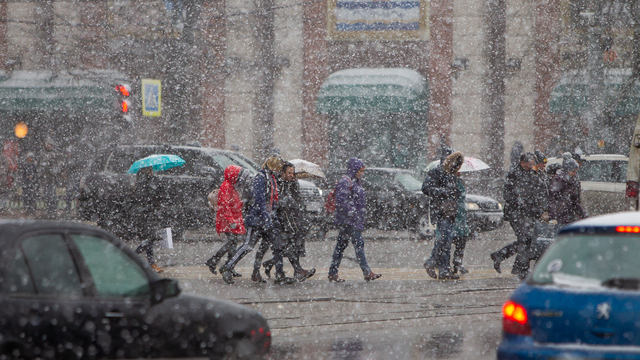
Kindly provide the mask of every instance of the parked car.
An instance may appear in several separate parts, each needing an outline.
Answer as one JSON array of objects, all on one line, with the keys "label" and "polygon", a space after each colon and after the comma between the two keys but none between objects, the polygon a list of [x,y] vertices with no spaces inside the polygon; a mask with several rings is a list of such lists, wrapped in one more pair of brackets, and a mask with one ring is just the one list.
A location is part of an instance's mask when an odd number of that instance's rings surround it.
[{"label": "parked car", "polygon": [[497,352],[497,359],[640,359],[640,338],[637,334],[640,321],[640,275],[636,261],[640,255],[640,212],[625,212],[592,217],[565,226],[538,262],[529,276],[513,293],[503,307],[503,338]]},{"label": "parked car", "polygon": [[[628,210],[625,197],[627,174],[628,157],[623,155],[613,154],[595,154],[583,156],[584,160],[579,169],[578,175],[582,189],[581,198],[583,207],[589,216],[611,213]],[[562,157],[558,158],[549,158],[547,165],[554,163],[562,163]]]},{"label": "parked car", "polygon": [[0,220],[0,358],[19,359],[68,359],[204,357],[214,359],[262,359],[270,347],[270,330],[266,320],[254,310],[229,302],[206,297],[183,294],[175,280],[160,277],[130,249],[113,235],[95,227],[69,222],[25,220]]},{"label": "parked car", "polygon": [[[254,162],[240,154],[235,152],[194,146],[144,145],[122,145],[103,150],[90,165],[87,175],[82,178],[78,203],[78,210],[81,219],[94,221],[100,226],[123,238],[130,238],[132,228],[129,201],[135,180],[135,175],[126,172],[134,161],[153,154],[173,154],[181,157],[187,162],[182,166],[156,173],[170,195],[171,202],[167,204],[171,218],[166,221],[172,228],[175,237],[179,239],[186,230],[196,230],[204,226],[212,227],[216,224],[206,199],[207,194],[221,185],[225,168],[229,165],[238,165],[249,170],[254,174],[260,169]],[[311,217],[316,216],[323,203],[320,197],[320,190],[312,183],[300,180],[300,186],[305,206]]]},{"label": "parked car", "polygon": [[[388,168],[366,168],[362,181],[364,187],[367,193],[367,217],[365,221],[365,226],[372,228],[401,230],[406,229],[414,231],[422,238],[435,236],[435,224],[431,222],[429,211],[429,198],[421,192],[422,181],[418,180],[412,171],[404,169]],[[499,227],[502,223],[503,214],[501,205],[491,198],[468,194],[466,198],[466,202],[468,225],[472,231],[488,231]],[[320,185],[327,194],[345,172],[344,170],[327,171],[327,179]],[[332,217],[328,217],[328,222],[332,222]]]}]

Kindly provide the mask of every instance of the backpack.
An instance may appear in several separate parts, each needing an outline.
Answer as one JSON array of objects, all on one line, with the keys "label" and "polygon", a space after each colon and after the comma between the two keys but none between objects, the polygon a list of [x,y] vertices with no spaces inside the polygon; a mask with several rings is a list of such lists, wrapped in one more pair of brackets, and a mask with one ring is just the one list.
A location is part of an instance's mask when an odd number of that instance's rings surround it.
[{"label": "backpack", "polygon": [[[326,210],[327,214],[331,214],[335,212],[336,208],[335,200],[336,196],[336,188],[339,181],[338,181],[334,187],[329,193],[327,196],[324,206],[325,210]],[[352,183],[350,178],[346,175],[347,179],[348,179],[350,184],[350,189],[352,184]]]},{"label": "backpack", "polygon": [[211,210],[214,216],[216,215],[218,208],[218,198],[219,188],[216,188],[209,193],[207,197],[208,203]]}]

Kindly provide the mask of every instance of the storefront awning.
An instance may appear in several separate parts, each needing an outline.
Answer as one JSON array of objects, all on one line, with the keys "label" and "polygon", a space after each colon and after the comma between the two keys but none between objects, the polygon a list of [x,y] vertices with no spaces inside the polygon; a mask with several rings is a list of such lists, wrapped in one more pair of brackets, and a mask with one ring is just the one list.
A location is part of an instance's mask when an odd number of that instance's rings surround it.
[{"label": "storefront awning", "polygon": [[75,71],[63,72],[54,74],[50,71],[15,71],[9,76],[0,74],[0,111],[34,111],[71,110],[95,111],[112,110],[117,107],[115,84],[124,82],[124,76],[114,71],[102,70],[98,71]]},{"label": "storefront awning", "polygon": [[[580,70],[573,70],[566,72],[553,89],[549,103],[551,113],[562,113],[576,115],[581,114],[587,111],[589,104],[589,80],[587,72],[584,68]],[[640,111],[640,82],[636,81],[626,96],[619,99],[622,87],[626,84],[631,76],[631,69],[605,69],[604,90],[604,98],[605,106],[612,106],[612,103],[619,100],[618,105],[613,109],[616,116],[620,116],[637,115]]]},{"label": "storefront awning", "polygon": [[428,92],[427,81],[418,71],[401,68],[362,68],[337,71],[329,76],[322,85],[317,100],[317,111],[324,114],[351,111],[377,111],[390,113],[407,112],[426,112],[428,108]]}]

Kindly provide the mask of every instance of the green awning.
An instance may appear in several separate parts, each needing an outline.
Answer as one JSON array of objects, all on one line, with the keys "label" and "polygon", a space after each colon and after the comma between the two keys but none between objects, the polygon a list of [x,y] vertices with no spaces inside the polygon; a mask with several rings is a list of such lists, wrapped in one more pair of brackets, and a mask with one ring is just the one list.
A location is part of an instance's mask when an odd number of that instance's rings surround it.
[{"label": "green awning", "polygon": [[326,114],[350,111],[375,111],[391,113],[406,112],[426,112],[428,108],[428,92],[427,81],[418,71],[402,68],[364,68],[337,71],[329,76],[322,85],[317,100],[317,112]]},{"label": "green awning", "polygon": [[125,77],[117,72],[105,70],[98,71],[67,71],[55,74],[50,71],[16,71],[9,76],[0,77],[0,110],[11,111],[22,111],[26,110],[35,111],[68,110],[82,109],[86,111],[111,111],[117,106],[117,93],[114,86],[124,82]]},{"label": "green awning", "polygon": [[[553,89],[549,103],[551,113],[562,113],[574,115],[582,114],[587,111],[589,102],[589,81],[586,70],[573,70],[566,72]],[[622,86],[626,84],[631,75],[631,69],[605,69],[605,79],[604,84],[605,88],[604,100],[607,105],[618,99]],[[618,104],[614,110],[615,116],[623,116],[636,115],[640,113],[640,84],[637,80],[633,85],[627,96],[621,98]]]}]

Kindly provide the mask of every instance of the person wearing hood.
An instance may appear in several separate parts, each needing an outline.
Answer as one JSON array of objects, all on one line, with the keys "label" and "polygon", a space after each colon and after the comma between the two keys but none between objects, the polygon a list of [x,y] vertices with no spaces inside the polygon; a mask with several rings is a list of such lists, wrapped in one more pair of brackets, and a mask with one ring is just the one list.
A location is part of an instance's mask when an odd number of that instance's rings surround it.
[{"label": "person wearing hood", "polygon": [[[249,174],[249,171],[238,166],[234,165],[228,165],[224,172],[224,180],[219,189],[217,195],[216,228],[217,234],[226,234],[227,242],[209,259],[205,263],[213,274],[216,274],[216,267],[222,257],[227,253],[229,261],[236,252],[237,245],[242,236],[246,232],[242,213],[243,203],[240,197],[239,191],[241,192],[244,183]],[[232,275],[238,277],[242,275],[232,270]]]},{"label": "person wearing hood", "polygon": [[353,244],[358,262],[362,270],[365,281],[375,280],[381,277],[381,274],[377,274],[371,271],[366,259],[364,247],[364,241],[362,237],[366,211],[366,202],[365,191],[361,183],[361,179],[364,173],[365,165],[363,161],[355,157],[348,160],[347,173],[338,182],[335,189],[335,219],[334,224],[339,227],[339,232],[328,275],[329,281],[340,283],[346,281],[338,276],[338,271],[343,255],[344,251],[348,245],[349,241]]},{"label": "person wearing hood", "polygon": [[[436,223],[438,235],[436,239],[430,256],[423,265],[430,277],[437,279],[443,279],[447,280],[460,278],[453,273],[450,264],[453,229],[458,213],[458,206],[462,193],[458,185],[456,174],[460,169],[464,161],[464,155],[460,152],[453,152],[448,155],[445,151],[439,165],[428,171],[422,186],[422,192],[430,198],[430,216]],[[436,274],[436,267],[439,272]]]},{"label": "person wearing hood", "polygon": [[550,219],[555,220],[560,224],[567,224],[580,219],[588,217],[581,204],[581,186],[577,176],[579,165],[577,161],[573,159],[570,153],[564,153],[563,158],[562,167],[550,181],[550,186],[549,215]]},{"label": "person wearing hood", "polygon": [[220,268],[224,281],[229,284],[234,283],[232,271],[237,263],[252,250],[260,239],[262,239],[261,250],[257,252],[251,279],[256,282],[267,283],[260,275],[260,270],[264,253],[271,245],[276,269],[275,284],[291,284],[297,282],[294,278],[286,277],[283,267],[282,255],[283,247],[280,231],[280,226],[276,213],[279,197],[276,173],[282,170],[284,162],[279,155],[270,155],[254,178],[251,185],[251,200],[249,204],[245,221],[247,231],[244,243],[233,256]]},{"label": "person wearing hood", "polygon": [[501,274],[500,263],[511,256],[517,255],[511,273],[517,275],[520,279],[524,279],[528,272],[531,256],[530,249],[534,234],[535,221],[542,218],[546,210],[545,204],[540,202],[540,181],[538,175],[534,169],[536,162],[536,156],[530,152],[526,152],[520,158],[520,162],[516,168],[508,173],[505,182],[503,196],[505,200],[504,219],[509,222],[516,236],[516,240],[512,243],[493,253],[490,256],[494,264],[494,269]]}]

